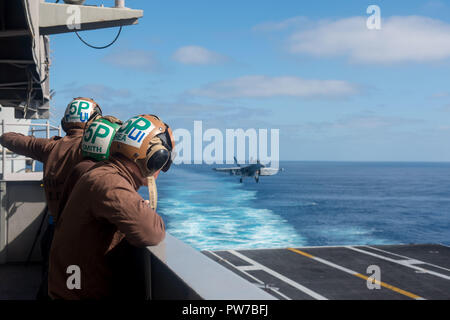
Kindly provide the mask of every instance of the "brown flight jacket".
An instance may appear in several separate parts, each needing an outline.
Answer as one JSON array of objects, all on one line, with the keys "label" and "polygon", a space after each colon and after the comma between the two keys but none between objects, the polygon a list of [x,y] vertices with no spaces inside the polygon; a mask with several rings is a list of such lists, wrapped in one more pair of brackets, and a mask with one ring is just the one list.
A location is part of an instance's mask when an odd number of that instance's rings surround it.
[{"label": "brown flight jacket", "polygon": [[[49,295],[54,299],[103,299],[112,298],[112,291],[113,283],[111,267],[108,263],[107,254],[125,237],[130,244],[139,247],[143,247],[157,244],[165,238],[165,227],[162,218],[146,204],[145,200],[138,194],[137,189],[147,183],[136,164],[121,155],[112,156],[108,161],[98,163],[81,177],[75,185],[59,218],[56,227],[50,255],[49,272]],[[67,283],[77,284],[71,274],[67,273],[70,266],[78,266],[81,288],[68,288]]]},{"label": "brown flight jacket", "polygon": [[91,159],[87,158],[78,163],[67,177],[63,186],[60,198],[60,203],[59,208],[55,216],[56,220],[60,215],[63,210],[72,191],[76,183],[82,175],[94,166],[97,162]]},{"label": "brown flight jacket", "polygon": [[0,143],[5,147],[15,153],[34,159],[43,163],[43,177],[45,193],[49,211],[55,219],[60,205],[59,201],[63,186],[66,178],[76,164],[82,160],[80,145],[83,134],[82,127],[69,129],[66,136],[62,138],[57,136],[48,139],[44,138],[37,138],[12,132],[3,134],[0,138]]}]

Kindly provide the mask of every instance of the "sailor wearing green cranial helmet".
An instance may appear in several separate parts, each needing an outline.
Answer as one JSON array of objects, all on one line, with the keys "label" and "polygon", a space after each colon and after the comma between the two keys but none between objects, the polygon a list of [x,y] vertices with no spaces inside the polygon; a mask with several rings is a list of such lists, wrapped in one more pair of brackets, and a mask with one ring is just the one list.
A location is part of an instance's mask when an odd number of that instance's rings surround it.
[{"label": "sailor wearing green cranial helmet", "polygon": [[60,200],[60,205],[56,217],[58,219],[76,183],[81,176],[90,169],[99,161],[107,160],[110,155],[110,147],[117,131],[122,124],[121,120],[113,116],[102,116],[96,118],[88,123],[84,132],[81,144],[81,149],[84,159],[77,164],[66,178]]},{"label": "sailor wearing green cranial helmet", "polygon": [[[81,145],[83,157],[87,158],[91,158],[97,161],[108,160],[110,153],[110,147],[117,130],[120,128],[121,122],[110,118],[102,117],[91,122],[88,126],[85,131],[82,141]],[[114,122],[108,121],[110,120]]]}]

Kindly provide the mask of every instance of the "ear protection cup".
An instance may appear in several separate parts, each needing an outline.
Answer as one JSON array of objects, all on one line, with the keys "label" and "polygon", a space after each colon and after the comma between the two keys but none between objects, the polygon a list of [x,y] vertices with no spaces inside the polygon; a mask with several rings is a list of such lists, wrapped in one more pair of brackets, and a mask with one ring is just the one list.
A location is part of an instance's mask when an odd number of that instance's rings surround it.
[{"label": "ear protection cup", "polygon": [[162,144],[169,152],[169,159],[161,169],[163,172],[167,172],[169,170],[173,160],[175,156],[175,153],[173,149],[174,145],[174,140],[172,131],[170,127],[166,124],[165,124],[167,128],[165,133],[158,135],[160,139]]},{"label": "ear protection cup", "polygon": [[171,154],[169,150],[164,146],[162,145],[161,141],[157,135],[150,142],[148,150],[145,158],[136,160],[136,162],[140,168],[144,176],[152,176],[156,172],[161,169],[166,165],[170,158]]},{"label": "ear protection cup", "polygon": [[156,145],[149,153],[149,154],[146,165],[149,171],[154,173],[159,170],[163,168],[169,159],[170,157],[170,152],[164,147],[160,145]]}]

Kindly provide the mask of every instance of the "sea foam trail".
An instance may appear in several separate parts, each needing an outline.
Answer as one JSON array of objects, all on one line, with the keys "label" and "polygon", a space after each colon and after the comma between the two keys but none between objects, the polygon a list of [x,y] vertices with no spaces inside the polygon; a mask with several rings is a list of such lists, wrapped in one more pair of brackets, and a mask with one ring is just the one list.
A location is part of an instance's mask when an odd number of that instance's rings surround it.
[{"label": "sea foam trail", "polygon": [[[175,168],[171,181],[164,181],[158,185],[160,197],[158,204],[158,212],[165,218],[167,231],[199,250],[211,250],[292,247],[305,245],[306,242],[288,222],[269,209],[256,208],[253,204],[257,199],[256,191],[246,189],[234,180],[223,179],[213,173],[209,175],[195,172],[187,169]],[[175,184],[175,178],[179,182]]]},{"label": "sea foam trail", "polygon": [[[166,174],[161,174],[157,182],[160,196],[158,211],[163,217],[169,232],[198,249],[228,249],[344,245],[369,245],[419,243],[439,243],[450,245],[450,164],[404,163],[333,163],[311,162],[285,162],[280,165],[286,170],[276,176],[261,177],[259,185],[251,178],[245,179],[243,184],[239,184],[239,177],[212,172],[212,166],[200,165],[187,165],[175,166]],[[141,193],[145,199],[149,196],[144,188]]]}]

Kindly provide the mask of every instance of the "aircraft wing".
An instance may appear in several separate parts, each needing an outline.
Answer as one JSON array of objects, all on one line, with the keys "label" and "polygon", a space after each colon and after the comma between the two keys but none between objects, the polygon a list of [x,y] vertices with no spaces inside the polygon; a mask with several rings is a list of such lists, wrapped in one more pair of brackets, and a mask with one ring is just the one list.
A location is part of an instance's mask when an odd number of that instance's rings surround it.
[{"label": "aircraft wing", "polygon": [[223,172],[238,171],[242,169],[243,168],[238,167],[235,167],[231,168],[213,168],[213,170]]},{"label": "aircraft wing", "polygon": [[267,176],[276,175],[280,170],[281,169],[275,168],[261,168],[260,171],[260,176]]},{"label": "aircraft wing", "polygon": [[240,167],[234,167],[232,168],[214,168],[212,169],[219,172],[223,172],[228,173],[232,175],[236,175],[240,173],[242,168]]}]

